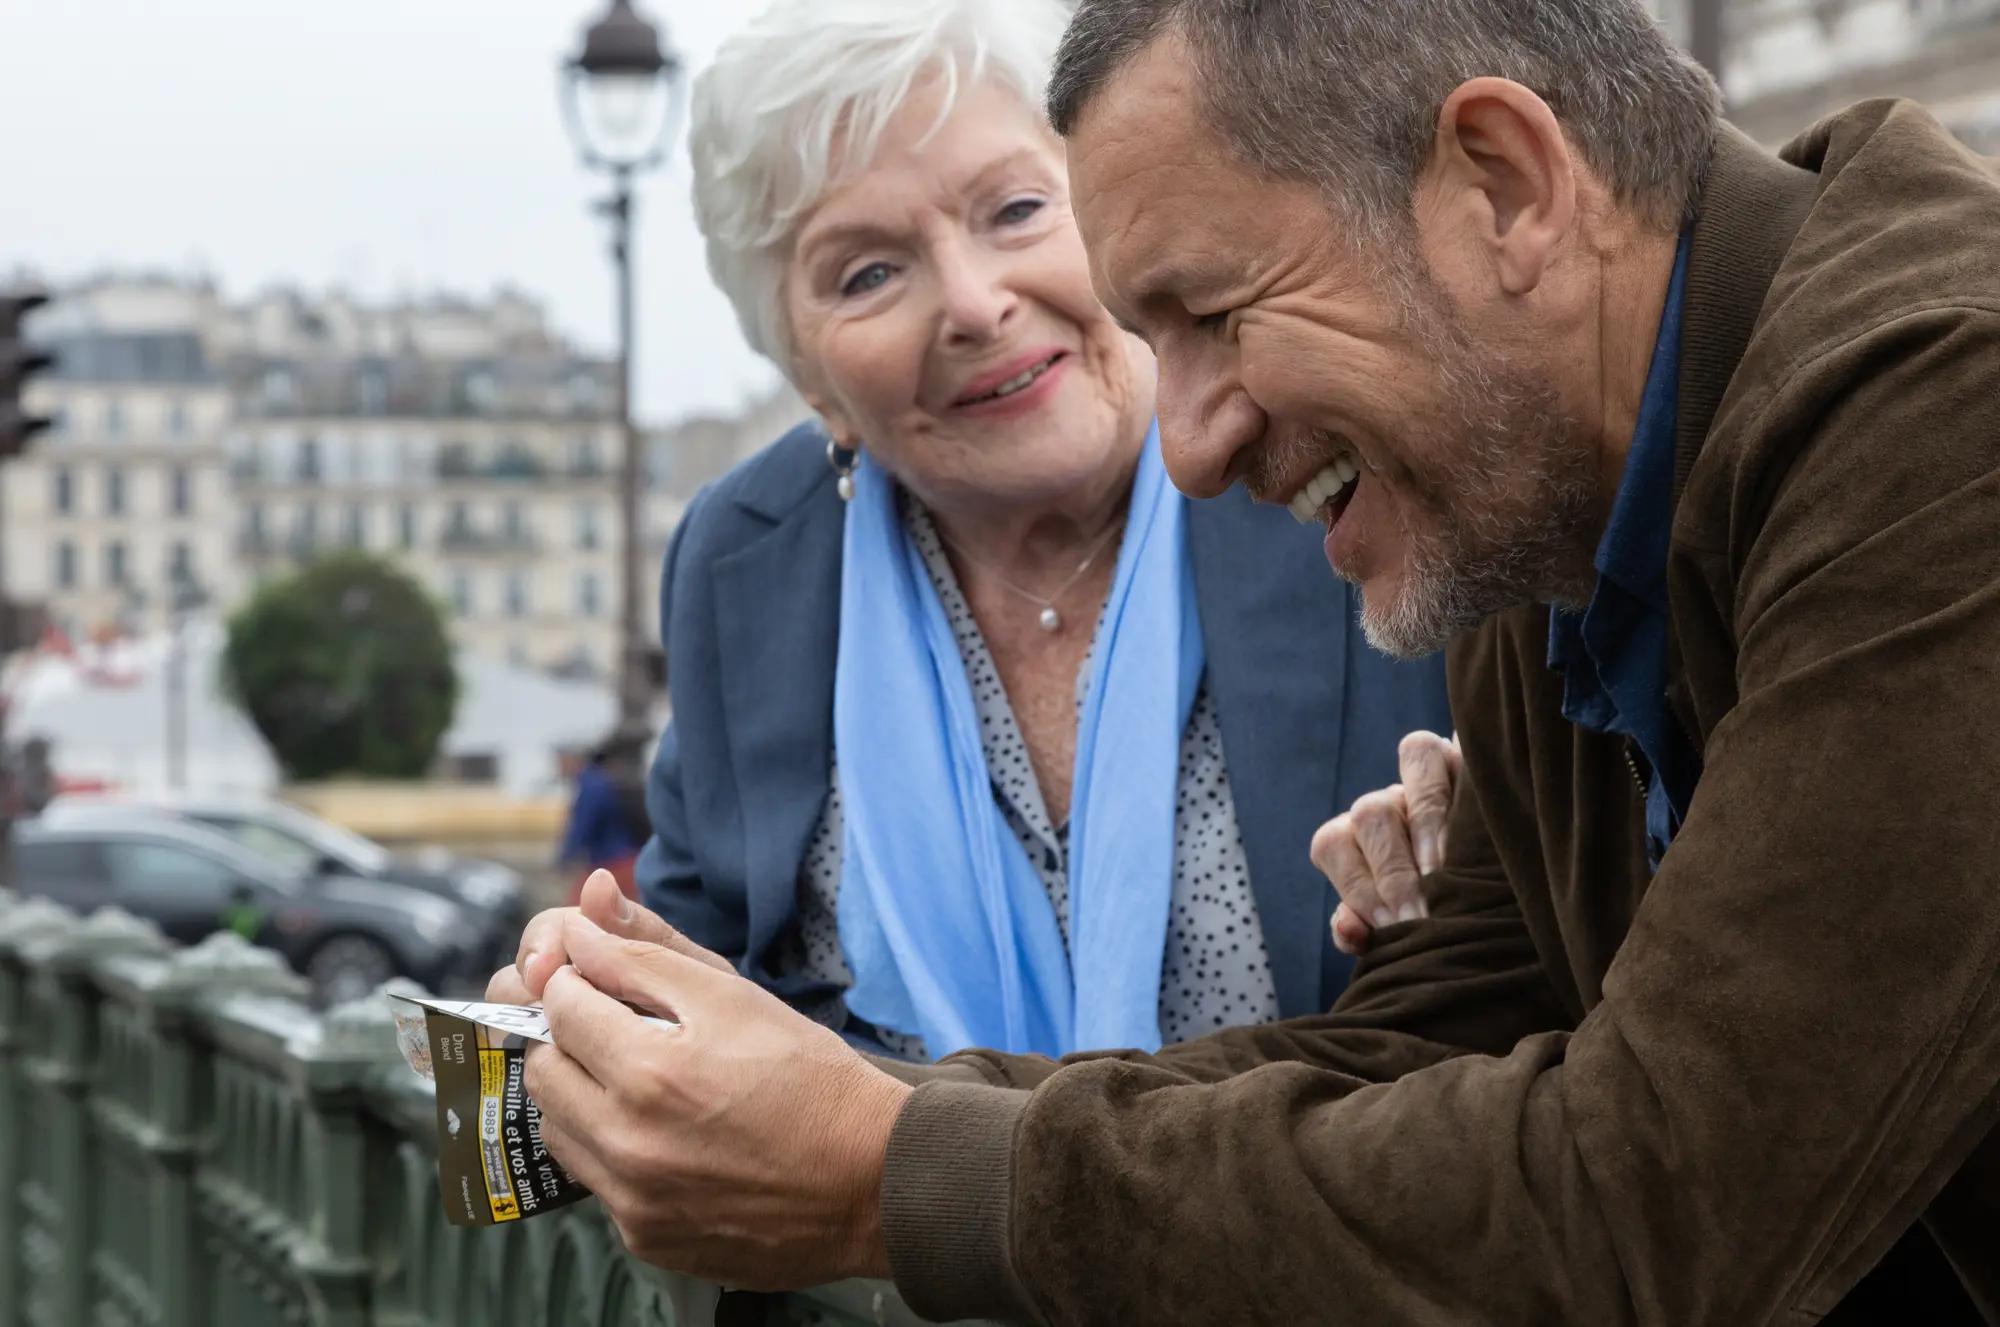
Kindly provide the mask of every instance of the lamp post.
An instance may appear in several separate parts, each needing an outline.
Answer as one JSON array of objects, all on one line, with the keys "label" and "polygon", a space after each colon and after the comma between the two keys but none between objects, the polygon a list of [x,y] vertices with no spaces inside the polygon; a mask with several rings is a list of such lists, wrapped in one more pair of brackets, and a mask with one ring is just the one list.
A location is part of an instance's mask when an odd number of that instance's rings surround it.
[{"label": "lamp post", "polygon": [[631,242],[634,175],[663,161],[683,106],[683,66],[653,24],[633,10],[629,0],[612,0],[610,10],[585,31],[582,53],[564,63],[563,104],[568,125],[585,166],[611,176],[612,194],[594,206],[611,224],[611,253],[615,270],[618,335],[615,401],[621,438],[619,583],[618,732],[622,737],[647,737],[650,694],[642,608],[644,570],[641,564],[643,464],[631,403],[633,296]]},{"label": "lamp post", "polygon": [[208,596],[185,566],[176,566],[172,572],[168,596],[169,618],[169,645],[164,678],[166,733],[166,785],[171,792],[183,792],[187,789],[188,717],[188,697],[186,655],[186,632],[189,615],[206,604]]}]

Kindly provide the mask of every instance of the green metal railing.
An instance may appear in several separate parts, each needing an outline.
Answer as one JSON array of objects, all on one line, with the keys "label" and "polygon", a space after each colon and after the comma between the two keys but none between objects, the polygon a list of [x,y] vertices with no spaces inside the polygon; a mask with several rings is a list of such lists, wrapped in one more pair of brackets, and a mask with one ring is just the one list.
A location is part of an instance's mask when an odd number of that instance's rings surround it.
[{"label": "green metal railing", "polygon": [[45,902],[0,894],[0,1327],[678,1327],[915,1324],[889,1287],[860,1281],[789,1296],[748,1296],[655,1270],[628,1257],[592,1201],[505,1227],[464,1231],[446,1224],[436,1188],[432,1088],[400,1060],[387,1003],[379,997],[316,1016],[302,1002],[304,984],[273,955],[226,933],[178,950],[149,924],[113,911],[83,919]]}]

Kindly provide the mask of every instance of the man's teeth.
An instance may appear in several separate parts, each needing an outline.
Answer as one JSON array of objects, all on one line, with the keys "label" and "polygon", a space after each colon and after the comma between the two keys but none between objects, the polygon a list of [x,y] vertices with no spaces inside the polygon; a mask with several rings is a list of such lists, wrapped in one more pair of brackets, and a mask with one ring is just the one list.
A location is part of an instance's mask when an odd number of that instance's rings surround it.
[{"label": "man's teeth", "polygon": [[1000,398],[1014,394],[1031,385],[1053,366],[1056,359],[1052,358],[1003,383],[991,391],[971,399],[970,403],[976,403]]},{"label": "man's teeth", "polygon": [[1291,499],[1288,505],[1296,520],[1303,524],[1316,523],[1323,508],[1357,478],[1360,469],[1352,456],[1342,455],[1322,469]]}]

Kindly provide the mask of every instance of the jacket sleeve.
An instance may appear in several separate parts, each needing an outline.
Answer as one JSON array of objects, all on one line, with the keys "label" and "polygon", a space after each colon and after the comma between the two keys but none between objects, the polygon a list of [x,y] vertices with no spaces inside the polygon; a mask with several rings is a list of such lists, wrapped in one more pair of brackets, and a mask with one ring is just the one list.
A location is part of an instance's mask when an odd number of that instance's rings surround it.
[{"label": "jacket sleeve", "polygon": [[1502,1055],[1457,1055],[1386,1083],[1309,1058],[1208,1081],[1165,1062],[1102,1061],[1063,1067],[1030,1091],[938,1082],[915,1092],[892,1141],[887,1207],[935,1170],[899,1171],[903,1155],[940,1127],[956,1129],[956,1203],[942,1203],[927,1226],[886,1212],[891,1258],[906,1295],[921,1313],[1071,1324],[1152,1321],[1641,1323],[1689,1327],[1818,1321],[1912,1222],[2000,1117],[2000,822],[1991,805],[2000,774],[2000,571],[1993,514],[2000,509],[2000,315],[1936,308],[1869,328],[1726,408],[1753,441],[1705,473],[1701,511],[1718,513],[1708,576],[1734,655],[1735,702],[1708,727],[1704,774],[1682,831],[1644,897],[1595,1007],[1574,1031],[1533,1034]]},{"label": "jacket sleeve", "polygon": [[[670,720],[659,744],[648,778],[645,801],[652,834],[638,856],[634,871],[642,902],[695,942],[736,962],[747,948],[746,918],[739,908],[721,906],[705,887],[694,859],[682,786],[682,769],[676,724]],[[681,558],[688,531],[699,519],[705,502],[698,496],[676,529],[666,554],[661,587],[661,626],[663,646],[668,650],[670,695],[675,678],[673,632],[684,625],[676,620],[678,578],[685,573]]]},{"label": "jacket sleeve", "polygon": [[[1423,883],[1432,916],[1424,922],[1382,928],[1357,968],[1356,976],[1330,1012],[1265,1025],[1232,1028],[1146,1056],[1132,1051],[1070,1056],[1063,1065],[1103,1061],[1157,1065],[1190,1082],[1213,1083],[1271,1063],[1305,1064],[1338,1071],[1369,1082],[1386,1082],[1458,1054],[1501,1054],[1530,1033],[1574,1027],[1575,1015],[1552,990],[1505,873],[1493,852],[1479,797],[1467,777],[1452,808],[1449,863]],[[975,1067],[990,1084],[1017,1088],[1036,1087],[1062,1066],[1051,1059],[975,1050],[952,1057],[944,1063]],[[1481,764],[1482,733],[1468,735],[1470,766]]]}]

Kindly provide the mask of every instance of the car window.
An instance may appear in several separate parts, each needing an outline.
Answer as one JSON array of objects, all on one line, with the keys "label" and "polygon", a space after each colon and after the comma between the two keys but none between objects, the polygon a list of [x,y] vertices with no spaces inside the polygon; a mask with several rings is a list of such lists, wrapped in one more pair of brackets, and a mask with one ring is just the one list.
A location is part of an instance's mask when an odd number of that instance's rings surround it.
[{"label": "car window", "polygon": [[196,818],[223,833],[245,848],[271,862],[289,875],[303,875],[316,871],[320,855],[311,845],[260,822],[229,817],[203,815]]},{"label": "car window", "polygon": [[135,840],[106,842],[102,849],[113,885],[129,899],[165,906],[220,910],[229,900],[242,878],[225,863],[176,845]]},{"label": "car window", "polygon": [[94,844],[82,840],[52,839],[21,843],[16,849],[16,869],[21,880],[32,888],[43,885],[105,882],[105,869]]}]

